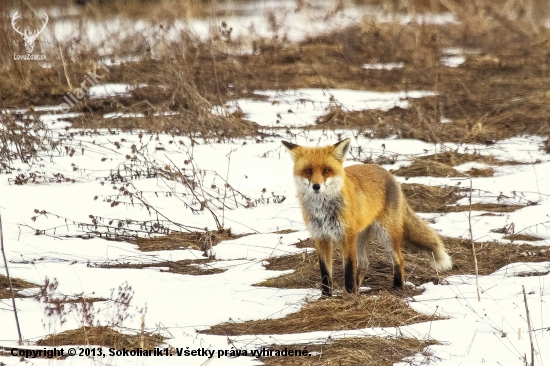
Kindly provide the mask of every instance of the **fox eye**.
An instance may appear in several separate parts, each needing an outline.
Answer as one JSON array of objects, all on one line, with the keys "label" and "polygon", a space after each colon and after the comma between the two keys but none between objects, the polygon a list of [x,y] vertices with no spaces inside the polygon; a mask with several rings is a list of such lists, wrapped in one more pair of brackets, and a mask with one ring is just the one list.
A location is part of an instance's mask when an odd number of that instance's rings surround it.
[{"label": "fox eye", "polygon": [[312,173],[312,169],[310,168],[308,168],[304,170],[304,173],[308,175],[311,175]]},{"label": "fox eye", "polygon": [[331,173],[331,169],[327,168],[324,168],[323,170],[323,174],[325,175]]}]

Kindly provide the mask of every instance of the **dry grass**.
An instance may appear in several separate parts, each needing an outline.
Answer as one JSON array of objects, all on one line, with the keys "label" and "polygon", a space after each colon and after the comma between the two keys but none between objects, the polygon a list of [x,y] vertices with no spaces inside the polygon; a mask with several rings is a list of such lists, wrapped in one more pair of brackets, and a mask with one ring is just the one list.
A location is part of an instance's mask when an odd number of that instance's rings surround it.
[{"label": "dry grass", "polygon": [[416,212],[439,212],[446,209],[447,205],[456,203],[459,199],[463,197],[463,189],[456,186],[429,186],[421,184],[410,184],[402,183],[401,188],[410,206]]},{"label": "dry grass", "polygon": [[516,241],[538,241],[543,240],[545,239],[536,236],[525,234],[511,234],[503,236],[503,239],[510,240],[511,242]]},{"label": "dry grass", "polygon": [[[351,365],[374,366],[389,366],[406,358],[419,353],[423,354],[426,359],[430,358],[429,352],[423,351],[426,346],[437,344],[437,342],[430,340],[420,340],[408,338],[351,337],[343,339],[334,339],[325,344],[307,344],[308,353],[317,352],[317,354],[306,358],[300,357],[260,357],[260,361],[270,366],[292,366],[296,365],[325,366],[346,366]],[[295,344],[297,345],[273,346],[269,348],[273,350],[281,350],[285,348],[298,350],[303,348],[305,345]]]},{"label": "dry grass", "polygon": [[[28,288],[34,288],[38,287],[38,285],[30,283],[21,279],[11,277],[11,280],[16,297],[24,297],[17,292]],[[12,297],[11,291],[8,279],[5,275],[0,274],[0,299],[4,299]]]},{"label": "dry grass", "polygon": [[425,321],[436,320],[441,318],[420,314],[409,307],[402,297],[387,291],[381,291],[374,296],[358,296],[345,294],[342,298],[328,298],[306,303],[298,312],[290,314],[283,318],[248,321],[240,323],[229,322],[216,325],[209,329],[204,333],[232,336],[247,334],[285,334],[329,330],[333,331],[359,329],[369,327],[389,327],[402,326]]},{"label": "dry grass", "polygon": [[[294,270],[289,274],[285,274],[262,282],[256,285],[281,288],[319,288],[320,276],[316,253],[312,251],[307,253],[285,256],[271,259],[266,267],[270,270]],[[550,251],[540,252],[541,246],[502,244],[484,242],[475,244],[480,276],[490,274],[508,264],[516,262],[538,262],[550,260]],[[363,285],[371,287],[373,290],[390,289],[393,277],[391,262],[390,258],[380,245],[372,243],[369,255],[370,267]],[[445,276],[474,273],[474,265],[471,252],[471,246],[468,240],[442,237],[448,252],[453,260],[453,269],[441,274]],[[405,249],[405,264],[406,280],[417,285],[428,282],[439,283],[440,279],[428,260],[424,255],[413,253]],[[339,251],[336,249],[333,269],[334,283],[338,288],[344,282],[343,269]],[[524,256],[527,252],[536,254],[531,256]],[[508,240],[526,240],[518,238]]]},{"label": "dry grass", "polygon": [[403,176],[407,178],[412,177],[424,176],[439,177],[467,177],[467,175],[463,173],[458,172],[451,166],[435,161],[423,161],[416,159],[410,165],[406,167],[402,167],[396,170],[391,171],[394,175]]},{"label": "dry grass", "polygon": [[[121,41],[120,53],[141,56],[141,61],[112,67],[104,82],[127,82],[133,85],[144,83],[160,91],[156,93],[148,91],[127,101],[120,98],[99,104],[88,100],[79,107],[87,113],[78,126],[103,127],[143,128],[185,133],[208,131],[216,137],[257,133],[256,129],[238,116],[218,116],[208,113],[211,106],[250,94],[252,90],[299,88],[347,88],[363,90],[396,91],[410,89],[434,90],[437,73],[439,116],[450,118],[453,122],[443,124],[437,123],[435,99],[431,97],[411,101],[411,108],[404,110],[347,112],[333,110],[330,116],[321,120],[323,128],[351,127],[369,130],[368,135],[380,137],[390,135],[436,142],[444,141],[492,143],[498,139],[525,134],[549,135],[550,129],[546,116],[550,113],[545,78],[550,61],[544,40],[550,36],[550,29],[535,27],[532,19],[520,11],[516,21],[511,21],[496,10],[498,1],[484,2],[484,7],[472,7],[449,1],[461,23],[444,25],[384,23],[372,21],[293,43],[284,38],[256,38],[250,47],[219,29],[209,40],[201,41],[186,34],[177,44],[158,42],[160,59],[152,60],[144,44]],[[57,50],[49,56],[53,68],[45,69],[35,63],[6,61],[1,73],[0,98],[5,105],[19,106],[29,104],[60,103],[62,94],[69,91]],[[145,121],[101,121],[91,115],[91,111],[101,112],[114,109],[118,111],[179,111],[179,118],[158,121],[152,118]],[[76,53],[67,58],[67,76],[72,80],[80,80],[85,72],[94,68],[92,60],[99,58],[93,50],[87,53]],[[466,55],[466,62],[456,69],[439,64],[445,47],[459,47],[480,52]],[[375,62],[404,62],[405,68],[388,71],[363,69],[362,64]],[[5,34],[0,45],[5,55],[11,55],[22,46],[9,41],[9,20],[4,13]],[[148,2],[132,7],[146,9],[148,3],[173,4],[166,1]],[[244,49],[254,52],[231,53],[232,49]]]},{"label": "dry grass", "polygon": [[[145,333],[143,336],[140,334],[124,334],[104,326],[94,326],[92,327],[83,327],[76,329],[62,332],[37,341],[35,345],[42,346],[49,346],[54,347],[66,345],[93,345],[119,349],[125,348],[128,349],[142,348],[147,350],[152,349],[162,344],[165,338],[158,334]],[[143,339],[143,348],[141,343]]]},{"label": "dry grass", "polygon": [[157,237],[141,238],[136,238],[136,243],[140,251],[146,252],[151,251],[187,249],[203,250],[210,245],[213,246],[224,240],[232,240],[248,235],[246,234],[241,234],[237,235],[233,234],[230,229],[221,229],[219,230],[204,232],[193,232],[187,233],[183,232],[179,232]]},{"label": "dry grass", "polygon": [[[414,183],[412,184],[402,183],[401,187],[408,202],[415,212],[436,212],[440,213],[469,211],[470,205],[455,205],[457,201],[465,196],[465,189],[457,186],[430,186]],[[474,203],[471,206],[472,211],[503,212],[512,212],[527,206],[525,205],[482,203]]]},{"label": "dry grass", "polygon": [[167,272],[197,276],[198,275],[207,275],[221,273],[227,269],[209,267],[209,263],[213,263],[215,261],[209,257],[204,259],[172,261],[167,261],[150,263],[130,264],[117,264],[101,265],[100,268],[131,268],[138,269],[149,268],[168,267],[168,270],[161,270],[161,272]]},{"label": "dry grass", "polygon": [[403,176],[407,178],[421,176],[446,177],[489,177],[494,175],[494,169],[490,167],[484,168],[471,168],[468,172],[462,173],[457,171],[453,167],[467,163],[474,162],[489,165],[516,165],[525,164],[512,160],[504,161],[496,158],[491,155],[469,154],[470,153],[462,154],[450,151],[415,158],[409,166],[400,168],[391,172],[399,176]]}]

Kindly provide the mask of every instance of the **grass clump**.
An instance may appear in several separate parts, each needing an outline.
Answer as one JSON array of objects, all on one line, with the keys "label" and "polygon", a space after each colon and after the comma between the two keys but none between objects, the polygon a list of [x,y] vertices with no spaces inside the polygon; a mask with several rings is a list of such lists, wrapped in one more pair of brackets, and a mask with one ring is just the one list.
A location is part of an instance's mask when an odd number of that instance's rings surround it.
[{"label": "grass clump", "polygon": [[[18,294],[18,291],[25,290],[23,289],[38,287],[38,285],[34,284],[18,278],[11,277],[11,281],[13,288],[16,297],[25,297],[22,295]],[[10,286],[8,279],[5,275],[0,274],[0,299],[6,299],[12,297]]]},{"label": "grass clump", "polygon": [[152,334],[148,333],[142,334],[124,334],[105,326],[84,326],[77,329],[65,331],[39,340],[35,344],[39,346],[49,346],[53,347],[67,345],[92,345],[120,349],[124,348],[129,349],[141,348],[146,349],[152,349],[163,343],[166,338],[158,334]]},{"label": "grass clump", "polygon": [[416,354],[421,353],[427,361],[431,357],[429,351],[425,350],[427,346],[438,344],[435,340],[420,340],[402,337],[398,338],[389,337],[385,338],[375,337],[349,337],[351,338],[333,339],[324,344],[308,344],[307,346],[299,344],[280,346],[273,346],[269,348],[274,350],[286,348],[291,349],[301,349],[306,347],[311,356],[305,359],[302,357],[260,357],[261,361],[270,366],[295,366],[307,364],[313,366],[323,366],[327,365],[332,366],[354,365],[375,366],[389,366],[406,358]]},{"label": "grass clump", "polygon": [[332,331],[358,329],[370,327],[391,327],[408,325],[419,322],[432,320],[440,318],[421,314],[413,310],[401,297],[386,291],[380,291],[374,296],[350,296],[346,295],[340,298],[328,298],[306,303],[298,312],[290,314],[283,318],[248,321],[240,323],[229,322],[216,325],[204,332],[208,334],[235,336],[246,334],[280,334],[297,333],[328,330]]}]

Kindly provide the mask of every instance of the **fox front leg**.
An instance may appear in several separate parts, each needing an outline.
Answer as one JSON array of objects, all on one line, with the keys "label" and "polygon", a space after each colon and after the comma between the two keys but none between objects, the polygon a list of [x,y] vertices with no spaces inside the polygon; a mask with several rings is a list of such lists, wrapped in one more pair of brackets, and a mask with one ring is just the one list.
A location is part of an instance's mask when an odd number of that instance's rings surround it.
[{"label": "fox front leg", "polygon": [[332,255],[332,245],[330,241],[326,240],[319,239],[315,239],[314,241],[316,249],[318,255],[321,277],[321,283],[322,295],[328,297],[332,296],[332,264],[333,260]]},{"label": "fox front leg", "polygon": [[347,235],[344,239],[342,246],[342,256],[344,268],[344,278],[345,288],[348,293],[352,293],[357,294],[358,287],[357,278],[357,247],[356,242],[355,235]]}]

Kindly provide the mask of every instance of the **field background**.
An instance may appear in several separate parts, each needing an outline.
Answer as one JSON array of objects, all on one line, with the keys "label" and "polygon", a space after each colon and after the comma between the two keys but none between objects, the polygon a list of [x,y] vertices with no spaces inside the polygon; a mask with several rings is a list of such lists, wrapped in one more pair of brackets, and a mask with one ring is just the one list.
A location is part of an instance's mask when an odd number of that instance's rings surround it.
[{"label": "field background", "polygon": [[[550,365],[550,145],[550,2],[534,0],[475,0],[313,1],[61,0],[0,0],[0,210],[5,261],[0,262],[0,366],[24,363],[10,354],[13,347],[42,350],[77,345],[95,350],[166,348],[174,357],[79,356],[31,359],[34,364],[102,364],[365,365]],[[407,286],[403,290],[391,288],[391,262],[376,242],[371,243],[370,270],[358,297],[342,293],[343,277],[338,248],[335,253],[335,298],[320,299],[318,263],[295,196],[290,158],[281,146],[281,139],[308,146],[327,145],[351,136],[352,148],[345,164],[374,163],[394,172],[411,206],[441,235],[455,266],[447,273],[433,271],[428,258],[406,251]],[[40,30],[32,51],[41,61],[17,59],[29,53],[19,32]],[[306,358],[250,354],[265,349],[280,350],[309,350]],[[213,351],[213,356],[176,357],[186,349]],[[20,325],[13,318],[16,305]]]}]

